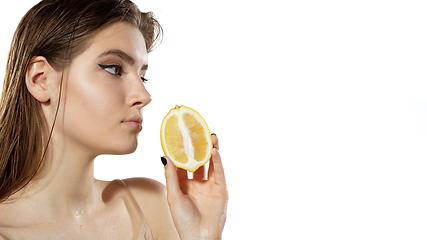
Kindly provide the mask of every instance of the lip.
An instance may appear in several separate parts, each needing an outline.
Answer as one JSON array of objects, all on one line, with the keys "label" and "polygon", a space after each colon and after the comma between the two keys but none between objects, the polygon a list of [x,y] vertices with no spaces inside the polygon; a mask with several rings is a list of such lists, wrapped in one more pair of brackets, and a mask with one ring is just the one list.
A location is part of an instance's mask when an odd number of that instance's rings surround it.
[{"label": "lip", "polygon": [[124,124],[138,131],[138,132],[142,130],[142,124],[143,120],[142,116],[137,115],[123,121],[121,122]]}]

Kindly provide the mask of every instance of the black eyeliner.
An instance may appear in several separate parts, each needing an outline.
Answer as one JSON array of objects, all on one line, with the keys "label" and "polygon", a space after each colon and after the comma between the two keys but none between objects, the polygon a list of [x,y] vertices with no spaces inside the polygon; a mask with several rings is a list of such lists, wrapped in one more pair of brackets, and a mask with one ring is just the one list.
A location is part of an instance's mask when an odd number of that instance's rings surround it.
[{"label": "black eyeliner", "polygon": [[109,65],[97,64],[102,68],[116,67],[121,67],[118,65]]},{"label": "black eyeliner", "polygon": [[121,76],[122,66],[114,64],[110,65],[108,65],[98,64],[100,68],[101,67],[102,69],[111,68],[115,68],[117,69],[117,73],[112,75],[116,75]]}]

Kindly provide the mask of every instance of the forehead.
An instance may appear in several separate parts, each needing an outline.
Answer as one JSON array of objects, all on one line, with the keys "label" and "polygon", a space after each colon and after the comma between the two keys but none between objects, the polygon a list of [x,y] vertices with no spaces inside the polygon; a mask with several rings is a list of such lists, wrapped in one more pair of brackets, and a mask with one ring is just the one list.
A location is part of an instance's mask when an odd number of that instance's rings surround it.
[{"label": "forehead", "polygon": [[145,42],[142,34],[139,29],[132,25],[123,22],[119,22],[112,25],[102,30],[94,36],[90,43],[89,47],[85,50],[83,54],[92,56],[96,57],[108,50],[113,49],[118,49],[126,53],[138,62],[142,64],[147,64],[147,52]]}]

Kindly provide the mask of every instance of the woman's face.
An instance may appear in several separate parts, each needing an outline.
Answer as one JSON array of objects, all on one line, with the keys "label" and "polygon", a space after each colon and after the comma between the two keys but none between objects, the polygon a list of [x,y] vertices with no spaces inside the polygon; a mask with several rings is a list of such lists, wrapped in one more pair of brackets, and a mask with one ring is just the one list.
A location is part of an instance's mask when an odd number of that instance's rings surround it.
[{"label": "woman's face", "polygon": [[142,127],[142,108],[150,102],[151,98],[144,85],[144,77],[148,66],[146,48],[143,36],[137,28],[127,23],[117,23],[98,33],[92,40],[88,48],[82,53],[73,59],[69,68],[64,77],[63,96],[61,100],[64,105],[63,117],[59,116],[55,128],[62,132],[66,147],[85,149],[95,155],[104,154],[126,154],[135,151],[137,144],[137,137]]}]

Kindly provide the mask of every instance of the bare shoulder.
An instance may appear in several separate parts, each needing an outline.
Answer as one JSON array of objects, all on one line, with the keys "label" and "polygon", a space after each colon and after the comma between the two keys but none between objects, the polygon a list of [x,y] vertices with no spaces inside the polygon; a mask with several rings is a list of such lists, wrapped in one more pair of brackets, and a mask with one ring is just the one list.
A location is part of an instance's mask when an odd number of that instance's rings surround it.
[{"label": "bare shoulder", "polygon": [[180,239],[177,233],[170,213],[166,195],[167,193],[165,185],[153,179],[147,178],[128,178],[123,180],[129,188],[139,205],[146,219],[154,238],[157,239]]},{"label": "bare shoulder", "polygon": [[127,179],[123,179],[123,180],[130,189],[134,195],[147,195],[150,197],[162,197],[162,198],[166,196],[166,186],[161,183],[160,182],[153,179],[147,178],[129,178]]},{"label": "bare shoulder", "polygon": [[[154,200],[158,201],[166,198],[166,187],[161,183],[155,180],[147,178],[130,178],[126,179],[121,179],[126,185],[129,189],[139,204],[146,202],[150,202]],[[119,185],[112,183],[116,181],[110,181],[96,180],[100,187],[99,188],[104,196],[102,197],[109,196],[114,196],[114,192],[117,190]]]}]

